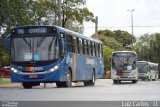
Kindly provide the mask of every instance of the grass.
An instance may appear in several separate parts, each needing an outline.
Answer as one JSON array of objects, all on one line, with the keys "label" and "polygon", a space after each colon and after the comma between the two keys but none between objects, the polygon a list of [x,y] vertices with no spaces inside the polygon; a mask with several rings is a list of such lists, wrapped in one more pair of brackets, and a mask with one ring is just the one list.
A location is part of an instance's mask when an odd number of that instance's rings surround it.
[{"label": "grass", "polygon": [[11,83],[11,82],[10,78],[0,78],[0,84],[6,84]]}]

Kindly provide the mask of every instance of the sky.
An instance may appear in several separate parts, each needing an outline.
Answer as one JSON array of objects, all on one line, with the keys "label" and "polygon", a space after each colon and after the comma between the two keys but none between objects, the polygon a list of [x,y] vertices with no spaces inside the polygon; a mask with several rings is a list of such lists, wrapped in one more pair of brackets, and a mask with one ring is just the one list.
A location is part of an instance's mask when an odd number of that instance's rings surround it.
[{"label": "sky", "polygon": [[[160,33],[160,0],[86,0],[86,7],[95,15],[93,16],[98,16],[98,30],[108,29],[112,31],[120,29],[121,30],[128,31],[131,35],[132,30],[131,25],[131,12],[126,10],[136,9],[133,12],[133,33],[135,37],[138,37],[146,33],[152,34],[153,33]],[[89,36],[90,36],[95,33],[95,24],[91,22],[85,22],[84,25],[84,35]]]}]

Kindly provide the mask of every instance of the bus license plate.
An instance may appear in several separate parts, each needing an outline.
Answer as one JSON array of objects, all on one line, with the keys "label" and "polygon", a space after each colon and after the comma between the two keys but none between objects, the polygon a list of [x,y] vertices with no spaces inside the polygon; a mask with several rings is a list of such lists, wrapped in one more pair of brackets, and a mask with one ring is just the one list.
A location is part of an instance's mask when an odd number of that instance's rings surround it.
[{"label": "bus license plate", "polygon": [[28,77],[31,78],[37,78],[38,76],[34,74],[32,74]]}]

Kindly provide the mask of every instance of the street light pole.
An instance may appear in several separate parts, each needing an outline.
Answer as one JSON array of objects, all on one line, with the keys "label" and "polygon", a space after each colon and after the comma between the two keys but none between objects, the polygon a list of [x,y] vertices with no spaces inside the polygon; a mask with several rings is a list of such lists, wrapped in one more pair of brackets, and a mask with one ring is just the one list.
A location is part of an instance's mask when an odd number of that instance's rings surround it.
[{"label": "street light pole", "polygon": [[133,47],[133,11],[136,9],[132,9],[130,10],[126,10],[131,12],[131,22],[132,34],[132,49]]}]

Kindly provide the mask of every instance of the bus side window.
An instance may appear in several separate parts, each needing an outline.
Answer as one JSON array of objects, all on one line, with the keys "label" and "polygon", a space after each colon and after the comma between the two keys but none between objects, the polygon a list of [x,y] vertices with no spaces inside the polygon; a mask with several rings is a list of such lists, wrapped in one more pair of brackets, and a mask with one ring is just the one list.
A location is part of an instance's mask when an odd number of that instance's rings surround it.
[{"label": "bus side window", "polygon": [[72,38],[74,39],[74,53],[79,53],[79,41],[77,37]]},{"label": "bus side window", "polygon": [[79,53],[82,54],[83,54],[83,49],[82,40],[83,39],[79,38]]},{"label": "bus side window", "polygon": [[73,52],[73,39],[71,35],[67,35],[67,42],[68,52]]},{"label": "bus side window", "polygon": [[85,45],[86,41],[83,39],[82,38],[82,42],[83,54],[85,55],[86,50],[85,49]]},{"label": "bus side window", "polygon": [[101,47],[100,49],[100,44],[98,44],[98,57],[100,57],[101,49],[100,51]]},{"label": "bus side window", "polygon": [[90,41],[88,41],[88,55],[91,56],[91,52],[90,45]]},{"label": "bus side window", "polygon": [[77,51],[78,49],[77,53],[80,53],[79,40],[78,36],[77,38],[76,36],[76,39]]},{"label": "bus side window", "polygon": [[93,42],[90,42],[90,44],[91,56],[93,56],[93,44],[92,46]]},{"label": "bus side window", "polygon": [[92,44],[93,56],[95,56],[95,42],[92,42]]},{"label": "bus side window", "polygon": [[86,39],[86,48],[87,54],[85,55],[89,55],[89,50],[88,45],[88,41]]},{"label": "bus side window", "polygon": [[101,44],[98,44],[98,53],[99,51],[98,55],[99,57],[103,57],[103,48]]},{"label": "bus side window", "polygon": [[94,43],[94,51],[96,57],[97,55],[97,49],[96,44],[98,43]]}]

